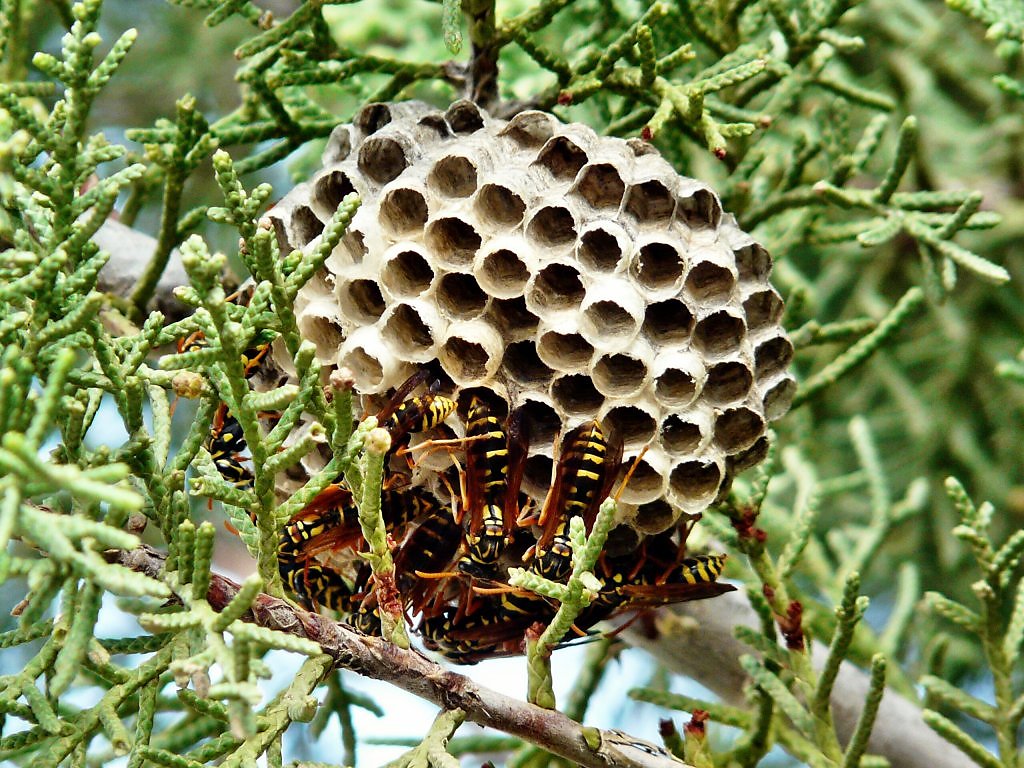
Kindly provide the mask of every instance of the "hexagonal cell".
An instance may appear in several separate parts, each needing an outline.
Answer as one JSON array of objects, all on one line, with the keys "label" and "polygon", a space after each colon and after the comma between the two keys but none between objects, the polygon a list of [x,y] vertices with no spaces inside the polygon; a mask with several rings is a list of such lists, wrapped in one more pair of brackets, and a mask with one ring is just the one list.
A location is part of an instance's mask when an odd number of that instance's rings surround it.
[{"label": "hexagonal cell", "polygon": [[649,304],[645,311],[644,319],[641,329],[642,333],[656,346],[678,346],[689,340],[694,324],[694,318],[690,310],[683,301],[675,298]]},{"label": "hexagonal cell", "polygon": [[703,442],[710,436],[712,427],[709,419],[702,418],[702,414],[689,414],[685,416],[677,414],[671,414],[662,422],[660,431],[661,441],[666,450],[675,455],[687,455],[696,453]]},{"label": "hexagonal cell", "polygon": [[493,339],[479,332],[483,329],[478,327],[474,329],[461,329],[458,335],[450,335],[442,345],[438,356],[442,365],[457,386],[462,387],[481,383],[492,377],[499,367],[502,357],[503,348],[495,333]]},{"label": "hexagonal cell", "polygon": [[352,143],[352,126],[344,123],[333,128],[321,157],[322,165],[327,166],[342,162],[347,158],[351,151]]},{"label": "hexagonal cell", "polygon": [[684,222],[692,229],[710,228],[717,229],[721,220],[722,212],[721,205],[716,195],[708,188],[694,179],[680,178],[680,186],[676,198],[676,215],[677,219]]},{"label": "hexagonal cell", "polygon": [[536,454],[529,457],[525,463],[524,474],[522,482],[522,490],[536,500],[543,500],[551,484],[554,463],[550,457],[542,454]]},{"label": "hexagonal cell", "polygon": [[[538,393],[526,393],[523,398],[520,408],[524,425],[529,430],[531,450],[549,453],[547,457],[550,462],[550,449],[555,437],[563,427],[562,420],[548,397]],[[550,481],[550,470],[546,479]]]},{"label": "hexagonal cell", "polygon": [[695,346],[706,354],[713,355],[723,354],[739,348],[745,337],[745,325],[743,319],[725,310],[720,310],[709,315],[696,323],[693,333],[693,342]]},{"label": "hexagonal cell", "polygon": [[425,240],[439,262],[449,267],[462,268],[470,266],[477,251],[481,244],[481,237],[470,223],[455,217],[443,217],[430,222],[427,228]]},{"label": "hexagonal cell", "polygon": [[626,192],[624,209],[639,222],[646,224],[652,224],[665,223],[671,220],[675,207],[675,200],[671,191],[663,182],[656,180],[651,180],[631,185]]},{"label": "hexagonal cell", "polygon": [[774,289],[770,287],[765,290],[754,292],[745,299],[743,303],[748,328],[752,333],[765,327],[776,325],[780,322],[784,307],[782,299]]},{"label": "hexagonal cell", "polygon": [[479,253],[474,263],[474,273],[484,289],[489,295],[499,298],[508,298],[521,295],[530,276],[528,266],[512,247],[500,247],[505,245],[514,247],[525,252],[527,248],[526,244],[516,240],[509,239],[498,242],[493,241],[487,244],[488,251]]},{"label": "hexagonal cell", "polygon": [[579,171],[588,161],[587,153],[570,138],[563,135],[553,137],[548,140],[540,152],[534,164],[546,168],[556,180],[565,181],[570,181],[574,179]]},{"label": "hexagonal cell", "polygon": [[378,218],[382,226],[392,237],[399,238],[414,236],[422,230],[428,219],[428,207],[423,191],[414,188],[402,186],[392,189],[385,193],[380,202]]},{"label": "hexagonal cell", "polygon": [[430,266],[428,257],[416,244],[401,244],[392,248],[390,255],[385,257],[381,275],[384,286],[397,298],[411,298],[419,295],[429,288],[434,278],[434,271]]},{"label": "hexagonal cell", "polygon": [[368,325],[372,324],[381,317],[385,309],[385,303],[378,284],[374,281],[363,279],[349,281],[339,293],[339,305],[343,315],[356,325]]},{"label": "hexagonal cell", "polygon": [[469,196],[477,189],[477,167],[469,158],[458,155],[449,155],[438,160],[427,177],[427,184],[438,193],[447,197],[456,198],[464,198]]},{"label": "hexagonal cell", "polygon": [[554,118],[550,115],[537,111],[525,111],[516,114],[498,134],[508,138],[522,149],[540,146],[554,134]]},{"label": "hexagonal cell", "polygon": [[467,319],[479,316],[485,309],[488,295],[482,290],[475,277],[471,274],[460,272],[451,272],[442,276],[437,284],[436,297],[439,308],[444,312],[454,318],[461,319]]},{"label": "hexagonal cell", "polygon": [[573,242],[577,235],[576,224],[573,214],[568,208],[558,205],[549,205],[541,208],[534,213],[526,228],[527,236],[542,245],[550,247],[567,245]]},{"label": "hexagonal cell", "polygon": [[707,304],[723,302],[728,300],[736,282],[732,272],[722,265],[707,261],[702,261],[693,265],[687,274],[684,284],[686,291],[697,301],[702,304]]},{"label": "hexagonal cell", "polygon": [[671,408],[681,408],[690,404],[700,393],[706,379],[705,368],[699,356],[691,352],[669,352],[656,357],[652,370],[655,397],[662,404]]},{"label": "hexagonal cell", "polygon": [[625,192],[625,184],[617,168],[609,163],[596,163],[584,167],[572,189],[572,193],[577,195],[587,202],[590,207],[600,210],[618,210]]},{"label": "hexagonal cell", "polygon": [[291,216],[292,238],[296,247],[303,247],[321,234],[325,225],[309,206],[304,205],[295,208]]},{"label": "hexagonal cell", "polygon": [[624,253],[629,243],[628,235],[613,222],[600,222],[587,226],[581,234],[576,245],[577,258],[583,268],[601,273],[615,272],[622,264]]},{"label": "hexagonal cell", "polygon": [[407,154],[407,148],[396,137],[370,137],[362,145],[359,151],[357,165],[363,174],[379,184],[386,184],[399,176],[410,164],[410,160]]},{"label": "hexagonal cell", "polygon": [[387,385],[388,381],[394,378],[400,365],[396,363],[394,356],[386,351],[385,346],[376,326],[368,325],[356,328],[340,347],[338,354],[338,365],[348,368],[352,374],[356,390],[365,393],[381,392]]},{"label": "hexagonal cell", "polygon": [[784,415],[788,410],[797,389],[796,383],[793,379],[785,378],[768,390],[764,396],[763,403],[765,418],[770,421],[774,421]]},{"label": "hexagonal cell", "polygon": [[660,294],[677,292],[681,284],[685,265],[684,257],[673,244],[654,240],[641,245],[631,259],[629,273],[638,284],[648,291]]},{"label": "hexagonal cell", "polygon": [[632,471],[627,484],[621,491],[617,490],[623,503],[638,504],[645,504],[653,502],[663,494],[666,482],[664,475],[651,463],[657,461],[654,454],[648,453],[645,457],[637,459],[636,457],[625,457],[620,472],[620,476]]},{"label": "hexagonal cell", "polygon": [[556,405],[564,413],[590,416],[594,414],[604,402],[604,397],[598,392],[589,376],[582,374],[568,374],[555,379],[550,386],[551,397]]},{"label": "hexagonal cell", "polygon": [[342,202],[345,196],[356,191],[352,181],[346,173],[338,169],[320,177],[314,184],[314,196],[322,205],[331,210],[336,210]]},{"label": "hexagonal cell", "polygon": [[741,451],[749,447],[762,435],[765,425],[763,418],[757,413],[745,407],[724,410],[715,421],[714,436],[715,442],[721,449],[730,454]]},{"label": "hexagonal cell", "polygon": [[429,313],[433,311],[426,305],[417,302],[415,306],[411,303],[403,302],[390,308],[383,324],[382,337],[401,359],[406,362],[426,362],[433,358],[435,346],[435,331],[438,321]]},{"label": "hexagonal cell", "polygon": [[494,228],[514,228],[521,222],[527,205],[519,194],[503,184],[492,182],[481,186],[474,202],[474,210],[483,222]]},{"label": "hexagonal cell", "polygon": [[354,117],[353,124],[362,132],[368,135],[374,133],[386,125],[392,122],[393,118],[392,110],[396,105],[385,103],[377,102],[368,104],[361,109]]},{"label": "hexagonal cell", "polygon": [[671,528],[676,521],[677,513],[668,502],[663,499],[657,499],[640,505],[633,523],[640,532],[649,535],[661,533]]},{"label": "hexagonal cell", "polygon": [[539,324],[539,318],[527,309],[525,297],[520,296],[507,299],[492,299],[486,316],[499,331],[506,341],[514,341],[533,336]]},{"label": "hexagonal cell", "polygon": [[723,479],[723,472],[716,463],[696,460],[680,462],[670,471],[669,484],[671,489],[684,509],[703,506],[706,502],[714,498]]},{"label": "hexagonal cell", "polygon": [[758,381],[763,381],[788,368],[794,353],[792,344],[786,336],[778,336],[760,343],[755,350],[755,375]]},{"label": "hexagonal cell", "polygon": [[594,351],[594,347],[580,334],[545,331],[537,341],[536,351],[540,359],[548,366],[556,370],[567,371],[576,371],[589,368]]},{"label": "hexagonal cell", "polygon": [[734,455],[727,458],[727,468],[731,474],[736,474],[754,466],[762,462],[767,455],[770,443],[767,436],[762,436],[752,445],[748,448]]},{"label": "hexagonal cell", "polygon": [[368,253],[368,249],[365,243],[365,235],[359,230],[350,228],[343,236],[340,244],[343,248],[350,258],[353,264],[361,264]]},{"label": "hexagonal cell", "polygon": [[744,282],[749,281],[761,283],[766,281],[771,270],[772,263],[770,255],[763,247],[756,243],[752,243],[734,250],[739,279]]},{"label": "hexagonal cell", "polygon": [[704,397],[713,404],[720,405],[739,401],[746,397],[753,382],[753,376],[748,366],[741,361],[733,360],[717,363],[709,368],[706,381],[703,390]]},{"label": "hexagonal cell", "polygon": [[598,391],[609,397],[625,397],[640,391],[646,382],[649,372],[648,361],[632,354],[618,353],[602,355],[595,364],[593,374],[593,381]]},{"label": "hexagonal cell", "polygon": [[633,341],[640,328],[644,316],[645,300],[630,282],[615,278],[605,278],[594,283],[588,291],[581,307],[582,313],[579,322],[581,332],[593,345],[607,349],[620,348]]},{"label": "hexagonal cell", "polygon": [[601,418],[602,423],[610,429],[623,443],[627,450],[640,448],[654,437],[657,429],[657,422],[650,409],[636,405],[618,405],[608,409]]},{"label": "hexagonal cell", "polygon": [[308,310],[296,321],[302,338],[313,342],[317,350],[317,357],[322,360],[329,360],[334,356],[344,340],[345,336],[341,328],[329,318],[314,313],[316,309]]},{"label": "hexagonal cell", "polygon": [[628,555],[636,551],[640,544],[641,540],[640,534],[628,524],[624,523],[615,527],[609,532],[603,552],[608,557],[616,558]]},{"label": "hexagonal cell", "polygon": [[576,309],[581,303],[585,294],[584,286],[579,272],[573,265],[565,263],[553,263],[546,266],[532,278],[527,287],[527,306],[539,314]]},{"label": "hexagonal cell", "polygon": [[545,364],[539,356],[535,343],[531,340],[524,340],[507,345],[501,365],[518,383],[531,387],[547,387],[554,375],[554,370]]},{"label": "hexagonal cell", "polygon": [[479,108],[473,102],[466,100],[460,100],[451,105],[445,113],[445,119],[456,134],[469,134],[477,131],[484,127],[484,119]]}]

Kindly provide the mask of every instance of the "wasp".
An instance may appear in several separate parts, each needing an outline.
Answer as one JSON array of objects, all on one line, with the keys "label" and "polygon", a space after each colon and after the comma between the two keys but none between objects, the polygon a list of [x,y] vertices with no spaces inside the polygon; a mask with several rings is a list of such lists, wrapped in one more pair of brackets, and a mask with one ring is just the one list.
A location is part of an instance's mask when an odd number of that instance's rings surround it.
[{"label": "wasp", "polygon": [[392,442],[392,452],[411,434],[430,431],[447,419],[456,409],[456,402],[450,398],[439,395],[440,381],[436,380],[429,385],[424,395],[409,397],[415,389],[429,380],[430,376],[429,370],[423,369],[410,377],[400,386],[384,408],[377,413],[378,424],[389,432]]},{"label": "wasp", "polygon": [[530,569],[539,575],[555,581],[564,581],[572,569],[572,552],[568,536],[569,524],[573,517],[582,517],[588,532],[592,528],[599,505],[609,494],[620,464],[622,451],[622,441],[609,438],[597,421],[588,421],[575,428],[567,436],[555,470],[555,479],[548,493],[537,521],[544,529],[532,553]]}]

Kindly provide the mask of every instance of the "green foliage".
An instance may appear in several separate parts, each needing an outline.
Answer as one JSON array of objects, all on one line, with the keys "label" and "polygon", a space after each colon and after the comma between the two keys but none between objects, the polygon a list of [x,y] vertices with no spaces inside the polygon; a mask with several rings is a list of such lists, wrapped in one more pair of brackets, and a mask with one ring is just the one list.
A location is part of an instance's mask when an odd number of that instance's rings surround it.
[{"label": "green foliage", "polygon": [[[234,62],[214,55],[146,62],[154,73],[234,71],[238,95],[228,109],[210,109],[208,93],[156,92],[166,116],[155,120],[109,111],[121,67],[157,28],[108,35],[99,0],[44,3],[1,0],[0,34],[0,579],[23,596],[0,640],[9,673],[0,677],[0,758],[24,765],[92,765],[125,755],[129,767],[283,764],[282,734],[309,720],[314,736],[337,716],[347,765],[357,758],[352,709],[379,706],[350,688],[314,642],[252,622],[265,592],[282,594],[275,553],[279,527],[342,473],[356,492],[374,574],[384,582],[393,568],[379,506],[385,441],[372,418],[352,429],[352,392],[339,380],[325,393],[313,347],[299,333],[291,303],[342,237],[359,201],[346,197],[311,253],[283,254],[262,215],[275,195],[259,175],[292,155],[299,170],[315,162],[316,142],[368,101],[415,97],[443,103],[469,95],[497,114],[534,106],[615,135],[652,140],[679,170],[712,182],[729,210],[773,254],[800,382],[792,413],[779,423],[768,463],[707,514],[694,537],[713,535],[732,554],[729,577],[742,581],[760,624],[736,629],[748,684],[729,704],[667,693],[663,684],[633,691],[636,698],[694,714],[683,733],[666,728],[665,746],[694,765],[757,766],[776,745],[807,766],[878,766],[884,758],[866,753],[883,693],[925,691],[923,721],[979,765],[1020,768],[1024,594],[1020,448],[1024,425],[1024,302],[1009,277],[1020,277],[1024,176],[1024,15],[1013,0],[923,0],[517,1],[498,9],[489,2],[300,2],[280,18],[251,0],[182,0],[161,11],[200,41],[233,39]],[[553,708],[551,650],[593,596],[593,570],[614,516],[609,502],[590,536],[571,530],[576,569],[566,586],[520,572],[514,583],[562,603],[554,622],[530,642],[530,700]],[[466,714],[444,710],[399,763],[448,767],[469,750],[513,750],[508,765],[550,765],[552,746],[489,736],[449,740]],[[127,224],[150,222],[155,248],[130,295],[104,294],[98,276],[110,258],[95,237],[115,211]],[[239,421],[256,469],[251,491],[225,482],[204,443],[220,402]],[[221,611],[215,610],[217,530],[227,515],[251,554],[257,571]],[[242,352],[273,339],[302,374],[297,382],[256,394],[246,381]],[[174,323],[147,308],[177,248],[191,283],[176,293],[195,313]],[[595,642],[564,711],[579,721],[619,646]],[[865,706],[841,740],[833,702],[849,665],[867,670]],[[332,460],[283,504],[274,496],[275,479],[323,443]],[[276,649],[303,656],[301,669],[283,690],[265,701],[266,653]],[[137,549],[143,536],[169,554],[160,572],[121,565],[116,553]],[[223,286],[229,262],[254,278],[249,303],[230,301]],[[105,637],[105,611],[133,616],[144,634]],[[407,645],[401,616],[383,615],[388,638]],[[132,149],[108,141],[94,126],[124,127]],[[207,345],[173,352],[171,343],[200,331]],[[316,420],[301,440],[287,441],[303,413]],[[123,424],[124,439],[101,436],[104,418]],[[176,413],[173,400],[196,399],[195,415]],[[267,433],[257,421],[264,410],[282,412]],[[220,502],[213,525],[195,500]],[[922,599],[932,615],[911,621]],[[967,692],[981,675],[986,694]]]}]

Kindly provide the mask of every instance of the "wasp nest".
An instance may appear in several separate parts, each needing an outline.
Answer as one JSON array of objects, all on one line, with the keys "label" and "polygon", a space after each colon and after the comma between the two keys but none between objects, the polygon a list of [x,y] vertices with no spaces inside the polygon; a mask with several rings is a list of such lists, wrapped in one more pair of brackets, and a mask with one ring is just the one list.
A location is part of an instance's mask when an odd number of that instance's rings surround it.
[{"label": "wasp nest", "polygon": [[534,110],[507,121],[492,118],[470,102],[459,102],[443,112],[420,103],[372,104],[333,132],[323,156],[323,169],[280,201],[269,214],[284,249],[312,247],[345,194],[358,191],[363,202],[343,240],[297,298],[295,310],[302,333],[316,344],[319,358],[327,367],[348,367],[361,395],[383,394],[426,364],[437,366],[451,379],[441,389],[460,398],[488,390],[513,408],[524,408],[532,439],[523,490],[541,498],[550,483],[554,439],[585,420],[598,418],[624,441],[624,467],[648,445],[622,497],[639,532],[652,533],[668,528],[680,513],[704,510],[739,471],[760,461],[767,449],[766,424],[786,412],[796,385],[787,368],[794,349],[779,323],[784,303],[769,283],[770,255],[722,212],[718,196],[702,182],[679,176],[647,142],[598,137],[591,129]]}]

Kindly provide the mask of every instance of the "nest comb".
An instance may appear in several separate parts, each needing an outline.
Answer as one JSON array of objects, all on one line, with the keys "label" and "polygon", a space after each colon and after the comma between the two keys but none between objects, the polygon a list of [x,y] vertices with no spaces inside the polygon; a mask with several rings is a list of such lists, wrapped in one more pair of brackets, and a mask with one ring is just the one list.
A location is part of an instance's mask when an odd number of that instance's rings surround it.
[{"label": "nest comb", "polygon": [[766,426],[787,411],[796,385],[788,370],[793,348],[779,321],[784,303],[768,281],[771,256],[722,211],[717,194],[701,182],[678,175],[650,144],[598,136],[589,128],[537,111],[522,112],[506,122],[463,100],[443,111],[418,102],[370,105],[332,133],[323,156],[323,169],[288,194],[268,214],[283,250],[311,248],[345,194],[358,191],[363,201],[342,241],[297,297],[295,310],[302,335],[316,344],[319,359],[328,369],[347,367],[363,397],[382,394],[428,363],[447,374],[442,390],[461,400],[482,392],[526,413],[532,437],[523,490],[541,499],[550,483],[554,439],[583,421],[597,417],[624,441],[626,464],[649,445],[622,497],[632,528],[650,534],[671,526],[682,512],[700,512],[728,487],[733,475],[763,459],[767,447]]}]

